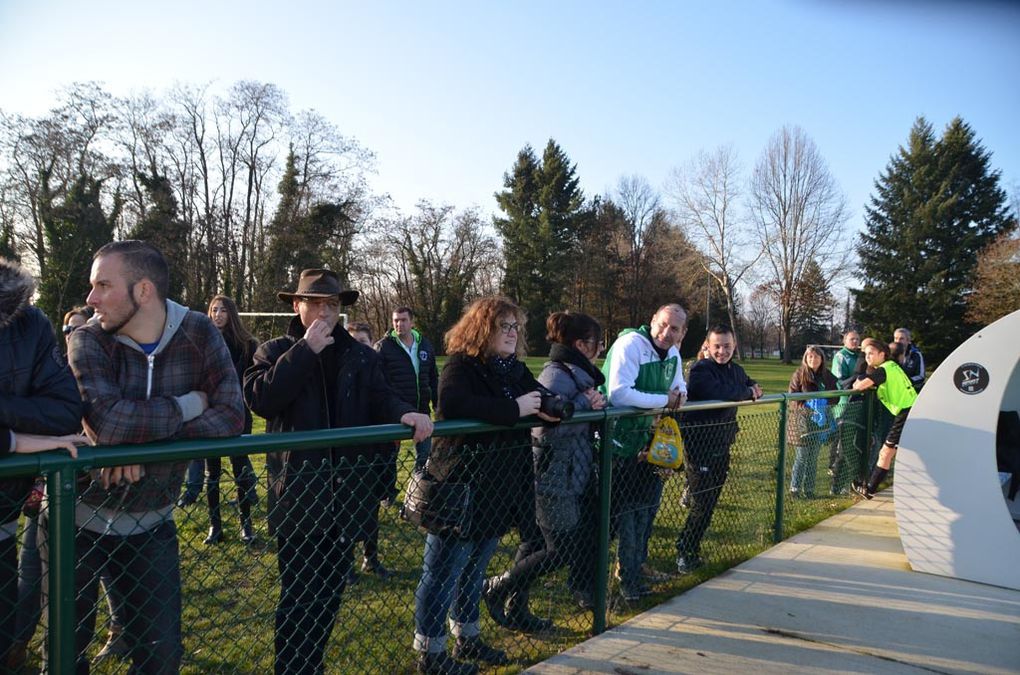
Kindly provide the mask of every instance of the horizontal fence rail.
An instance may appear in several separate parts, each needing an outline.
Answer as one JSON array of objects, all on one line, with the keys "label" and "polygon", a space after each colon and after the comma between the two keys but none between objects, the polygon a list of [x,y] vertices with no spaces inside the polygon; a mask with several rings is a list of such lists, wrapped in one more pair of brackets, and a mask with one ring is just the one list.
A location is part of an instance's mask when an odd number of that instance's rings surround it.
[{"label": "horizontal fence rail", "polygon": [[[426,616],[430,590],[422,577],[423,566],[436,565],[434,542],[400,516],[400,505],[417,457],[409,428],[400,424],[216,439],[80,448],[77,460],[61,452],[11,456],[0,463],[0,479],[40,476],[47,485],[38,515],[27,510],[19,527],[20,569],[2,571],[24,587],[17,609],[15,643],[27,643],[28,667],[54,672],[127,672],[132,654],[160,654],[163,647],[180,649],[180,672],[265,673],[274,668],[274,628],[280,621],[281,571],[296,552],[280,551],[279,529],[336,527],[355,543],[339,560],[325,559],[315,578],[331,578],[341,590],[339,607],[325,606],[332,634],[323,657],[328,672],[408,672],[415,667],[415,629],[449,632],[445,617]],[[479,622],[486,642],[507,653],[511,670],[542,660],[732,566],[853,503],[848,484],[868,471],[883,430],[882,411],[870,397],[847,403],[847,392],[769,395],[756,401],[687,403],[679,413],[686,463],[678,470],[656,468],[611,449],[646,447],[653,418],[673,411],[620,408],[580,412],[560,426],[585,430],[532,442],[530,430],[552,428],[527,418],[510,429],[470,420],[437,421],[432,440],[500,434],[501,441],[474,448],[468,456],[479,467],[501,466],[499,484],[472,499],[483,517],[469,526],[477,533],[491,527],[498,538],[486,568],[480,616],[454,603],[453,624]],[[179,551],[181,635],[156,637],[148,647],[116,643],[132,633],[134,617],[168,611],[143,598],[117,597],[126,580],[141,585],[130,565],[106,565],[96,521],[82,523],[84,505],[117,507],[114,502],[95,503],[97,469],[131,464],[175,466],[164,488],[173,493],[172,530],[138,539],[136,555],[160,555],[175,535]],[[281,479],[271,454],[329,447],[343,455],[328,466],[302,465]],[[566,496],[544,486],[573,479],[557,462],[570,455],[588,472]],[[318,610],[319,597],[299,597],[288,611],[301,622]],[[270,532],[269,509],[294,502]],[[321,504],[326,493],[335,495],[332,510],[305,509],[300,504]],[[203,467],[186,479],[185,468],[201,460]],[[825,398],[829,405],[811,409],[805,402]],[[130,489],[110,493],[130,499]],[[42,607],[42,629],[34,630]],[[287,485],[278,495],[270,485]],[[82,586],[91,573],[98,580]]]}]

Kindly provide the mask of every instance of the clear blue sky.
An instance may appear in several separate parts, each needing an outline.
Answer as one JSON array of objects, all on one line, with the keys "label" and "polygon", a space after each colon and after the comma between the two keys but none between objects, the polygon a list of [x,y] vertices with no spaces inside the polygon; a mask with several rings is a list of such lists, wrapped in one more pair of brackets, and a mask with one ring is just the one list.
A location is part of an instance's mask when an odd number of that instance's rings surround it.
[{"label": "clear blue sky", "polygon": [[676,2],[234,2],[177,0],[171,3],[0,0],[0,108],[33,115],[54,103],[54,90],[74,80],[101,80],[115,95],[148,87],[159,93],[173,83],[254,79],[275,83],[290,95],[291,109],[315,108],[378,155],[374,190],[388,193],[405,209],[420,198],[495,211],[494,192],[525,142],[539,149],[553,136],[576,163],[586,194],[606,192],[624,174],[641,174],[660,188],[671,169],[700,149],[732,142],[748,170],[772,133],[784,124],[799,124],[814,139],[847,196],[857,226],[875,178],[907,135],[916,116],[923,114],[939,129],[959,114],[976,129],[1011,191],[1020,181],[1020,3],[874,0],[688,3]]}]

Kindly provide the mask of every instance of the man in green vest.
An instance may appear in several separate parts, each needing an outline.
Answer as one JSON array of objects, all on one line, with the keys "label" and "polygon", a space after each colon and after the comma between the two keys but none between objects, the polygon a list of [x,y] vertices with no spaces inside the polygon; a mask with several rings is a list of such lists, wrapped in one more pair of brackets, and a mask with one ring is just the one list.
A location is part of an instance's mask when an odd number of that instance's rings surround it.
[{"label": "man in green vest", "polygon": [[[687,313],[679,304],[667,304],[657,310],[649,325],[623,330],[608,352],[603,366],[606,382],[603,389],[611,405],[651,409],[680,407],[686,400],[686,385],[683,377],[679,346],[686,332]],[[653,416],[620,419],[613,435],[613,503],[619,543],[618,552],[621,593],[626,601],[633,601],[650,591],[641,579],[661,580],[662,576],[646,564],[648,542],[662,495],[662,481],[654,467],[646,462],[648,446],[652,435]]]},{"label": "man in green vest", "polygon": [[[858,452],[854,447],[858,427],[861,426],[862,404],[851,404],[849,395],[840,398],[835,413],[838,429],[835,442],[830,445],[830,457],[828,473],[831,478],[830,494],[846,494],[847,474],[846,458],[858,457]],[[856,378],[857,361],[861,358],[859,333],[855,330],[848,330],[843,337],[843,347],[833,356],[831,370],[839,389],[851,389]]]}]

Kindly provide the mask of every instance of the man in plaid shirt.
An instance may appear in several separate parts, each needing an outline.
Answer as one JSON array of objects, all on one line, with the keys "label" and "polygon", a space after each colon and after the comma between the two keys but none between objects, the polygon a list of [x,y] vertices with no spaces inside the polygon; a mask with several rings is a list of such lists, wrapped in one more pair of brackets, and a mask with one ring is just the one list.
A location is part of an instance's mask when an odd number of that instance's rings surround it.
[{"label": "man in plaid shirt", "polygon": [[[176,439],[234,436],[241,433],[244,419],[240,386],[225,343],[210,319],[167,299],[169,280],[168,265],[158,249],[141,240],[108,243],[95,253],[90,279],[92,289],[86,302],[96,310],[94,319],[70,336],[69,361],[83,399],[85,432],[98,444],[108,445]],[[129,646],[133,672],[178,673],[182,654],[179,552],[173,508],[181,486],[184,462],[106,467],[85,477],[77,510],[76,564],[78,672],[89,671],[86,650],[93,635],[99,576],[104,567],[123,606],[124,636]]]}]

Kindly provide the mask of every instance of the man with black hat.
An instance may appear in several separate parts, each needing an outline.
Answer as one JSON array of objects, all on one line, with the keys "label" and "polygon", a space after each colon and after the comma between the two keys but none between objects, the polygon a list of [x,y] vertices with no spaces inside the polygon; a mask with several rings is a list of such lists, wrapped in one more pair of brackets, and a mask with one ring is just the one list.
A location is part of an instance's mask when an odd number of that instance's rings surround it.
[{"label": "man with black hat", "polygon": [[[267,468],[270,474],[269,522],[277,537],[281,592],[275,619],[275,673],[319,673],[322,669],[324,650],[334,623],[352,559],[352,544],[367,506],[375,498],[371,483],[372,463],[384,448],[344,447],[285,451],[267,456]],[[253,412],[266,418],[267,432],[278,432],[350,427],[399,422],[414,428],[415,443],[432,435],[431,419],[397,397],[385,380],[376,351],[354,340],[338,323],[340,306],[354,304],[359,292],[343,289],[336,273],[326,269],[307,269],[301,272],[296,292],[279,292],[280,299],[291,304],[296,315],[291,321],[286,334],[260,345],[244,379],[244,398]]]}]

